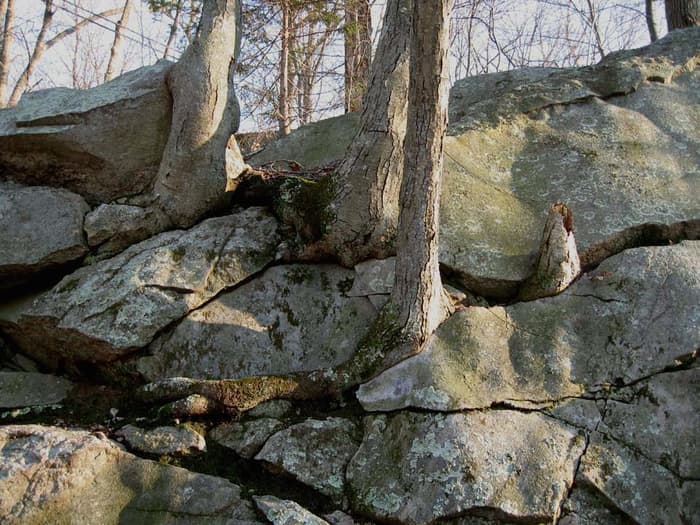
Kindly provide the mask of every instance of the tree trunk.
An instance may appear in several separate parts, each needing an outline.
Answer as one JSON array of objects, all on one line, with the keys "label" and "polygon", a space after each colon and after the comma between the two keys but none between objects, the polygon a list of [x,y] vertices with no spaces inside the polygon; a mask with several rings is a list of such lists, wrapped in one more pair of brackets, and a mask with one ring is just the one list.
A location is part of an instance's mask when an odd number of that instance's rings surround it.
[{"label": "tree trunk", "polygon": [[364,100],[359,129],[349,148],[333,182],[334,197],[328,207],[328,222],[323,242],[330,253],[335,253],[343,264],[351,266],[360,261],[372,257],[382,258],[394,254],[399,210],[399,194],[403,172],[404,144],[406,129],[409,62],[409,46],[412,0],[388,0],[384,25],[375,59],[372,63],[370,83]]},{"label": "tree trunk", "polygon": [[0,21],[4,18],[4,22],[2,34],[2,42],[0,42],[0,109],[6,106],[9,73],[11,54],[11,50],[14,39],[13,30],[14,32],[14,0],[0,0]]},{"label": "tree trunk", "polygon": [[646,22],[648,30],[650,36],[650,40],[652,43],[658,40],[658,33],[656,27],[653,11],[653,0],[645,0],[645,14]]},{"label": "tree trunk", "polygon": [[174,43],[177,32],[179,21],[183,6],[183,0],[178,0],[175,6],[175,11],[169,33],[162,59],[167,59],[171,56],[172,52],[172,48]]},{"label": "tree trunk", "polygon": [[446,131],[449,89],[449,28],[452,0],[414,0],[411,48],[409,98],[404,170],[401,192],[395,282],[390,301],[398,309],[398,323],[407,339],[419,348],[427,338],[450,313],[451,303],[443,288],[439,271],[438,249],[440,193],[443,162],[444,136]]},{"label": "tree trunk", "polygon": [[700,0],[665,0],[665,6],[668,29],[670,31],[677,29],[700,25]]},{"label": "tree trunk", "polygon": [[173,112],[170,134],[165,148],[154,188],[155,198],[170,223],[179,227],[189,227],[205,214],[225,203],[227,180],[239,175],[230,170],[240,170],[244,164],[233,135],[239,126],[240,112],[233,85],[235,62],[240,45],[240,4],[238,0],[205,0],[202,7],[202,17],[195,39],[169,74],[168,83],[173,99]]},{"label": "tree trunk", "polygon": [[344,10],[345,14],[345,112],[352,112],[361,110],[362,100],[369,79],[369,67],[371,59],[371,33],[372,29],[370,4],[368,0],[345,0]]},{"label": "tree trunk", "polygon": [[278,110],[278,120],[279,136],[287,136],[291,131],[291,117],[290,68],[291,26],[290,20],[291,18],[290,8],[287,2],[283,1],[281,5],[282,8],[281,12],[280,49],[280,67]]},{"label": "tree trunk", "polygon": [[110,52],[110,56],[105,75],[103,80],[106,82],[117,76],[117,69],[119,68],[121,61],[121,47],[123,39],[123,28],[128,22],[133,6],[132,0],[125,0],[121,17],[115,28],[115,34],[112,46]]}]

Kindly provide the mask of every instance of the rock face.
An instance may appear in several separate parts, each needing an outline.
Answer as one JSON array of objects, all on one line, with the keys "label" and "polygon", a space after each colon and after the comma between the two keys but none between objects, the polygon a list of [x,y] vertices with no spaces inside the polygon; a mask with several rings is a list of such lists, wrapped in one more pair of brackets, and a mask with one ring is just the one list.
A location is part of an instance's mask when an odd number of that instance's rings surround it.
[{"label": "rock face", "polygon": [[688,241],[675,246],[643,248],[629,250],[607,260],[593,272],[584,276],[564,293],[556,297],[504,307],[469,308],[456,314],[439,328],[424,352],[404,361],[361,387],[357,397],[368,410],[392,410],[407,407],[441,410],[483,408],[502,403],[557,401],[566,397],[599,392],[611,385],[627,385],[692,357],[697,349],[700,318],[700,242]]},{"label": "rock face", "polygon": [[42,187],[24,188],[7,184],[0,184],[0,258],[0,290],[18,287],[39,273],[65,264],[79,261],[88,251],[83,232],[83,219],[89,208],[82,197],[65,190]]},{"label": "rock face", "polygon": [[250,503],[241,499],[239,487],[226,480],[140,459],[127,453],[115,443],[84,431],[73,431],[37,426],[6,426],[0,428],[0,505],[0,514],[8,525],[35,523],[81,523],[99,525],[123,523],[156,523],[171,524],[182,523],[185,515],[187,523],[222,524],[236,523],[240,525],[258,523]]},{"label": "rock face", "polygon": [[50,366],[56,366],[61,360],[72,361],[106,362],[126,355],[149,344],[159,331],[227,288],[233,286],[261,269],[274,259],[278,241],[277,224],[274,218],[259,208],[252,208],[234,215],[210,219],[187,231],[174,231],[165,233],[133,246],[116,257],[81,269],[65,278],[49,292],[40,296],[18,321],[5,327],[11,338],[23,351]]},{"label": "rock face", "polygon": [[270,268],[263,275],[232,291],[221,295],[204,307],[187,316],[174,330],[159,337],[149,348],[150,356],[139,359],[138,370],[150,381],[179,376],[201,379],[238,378],[257,375],[281,374],[336,365],[346,361],[353,353],[366,328],[376,315],[375,307],[364,297],[347,298],[344,293],[351,287],[354,272],[334,266],[318,265],[290,265]]},{"label": "rock face", "polygon": [[45,374],[22,372],[0,371],[0,408],[7,408],[30,407],[51,405],[59,403],[65,399],[73,386],[71,382],[62,378]]},{"label": "rock face", "polygon": [[337,501],[341,501],[344,493],[345,483],[345,468],[357,449],[358,443],[355,437],[357,430],[351,421],[343,418],[330,418],[326,420],[309,420],[292,426],[273,435],[254,459],[268,462],[302,482]]},{"label": "rock face", "polygon": [[209,437],[220,445],[232,449],[239,455],[244,458],[249,459],[253,458],[261,449],[270,436],[285,427],[284,423],[274,418],[260,418],[249,421],[241,422],[225,423],[214,428],[210,433]]},{"label": "rock face", "polygon": [[316,516],[293,501],[287,500],[282,500],[273,496],[254,497],[255,503],[273,525],[295,525],[299,524],[312,525],[330,525],[326,521]]},{"label": "rock face", "polygon": [[86,91],[58,88],[25,94],[16,107],[0,111],[0,171],[10,178],[26,184],[60,186],[82,195],[91,202],[107,202],[119,197],[132,195],[145,190],[154,178],[170,128],[172,102],[166,84],[166,77],[173,64],[161,62],[153,66],[138,69],[107,83]]},{"label": "rock face", "polygon": [[158,455],[188,454],[194,452],[203,452],[206,448],[206,443],[202,435],[186,426],[172,427],[163,427],[147,430],[131,425],[126,425],[117,432],[117,436],[123,439],[128,445],[130,449],[147,454]]},{"label": "rock face", "polygon": [[390,417],[380,416],[368,418],[363,443],[349,465],[347,475],[354,508],[379,520],[415,524],[431,523],[436,520],[476,510],[486,511],[515,519],[551,521],[558,516],[560,506],[573,482],[576,463],[584,450],[585,440],[572,428],[558,424],[538,414],[525,414],[509,411],[444,415],[401,413]]}]

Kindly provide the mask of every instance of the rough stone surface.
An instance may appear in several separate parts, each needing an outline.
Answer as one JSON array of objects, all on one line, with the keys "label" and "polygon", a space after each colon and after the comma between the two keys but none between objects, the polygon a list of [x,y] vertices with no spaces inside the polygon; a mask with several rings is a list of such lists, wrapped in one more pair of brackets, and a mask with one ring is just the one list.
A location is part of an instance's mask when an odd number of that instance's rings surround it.
[{"label": "rough stone surface", "polygon": [[88,251],[83,234],[83,219],[89,208],[82,197],[66,190],[44,187],[24,187],[0,183],[0,290],[17,287],[38,273],[62,265],[80,260]]},{"label": "rough stone surface", "polygon": [[357,348],[357,344],[377,312],[365,297],[347,298],[343,291],[349,289],[354,273],[336,266],[318,265],[289,265],[270,268],[263,275],[232,291],[221,295],[204,307],[187,316],[175,329],[159,337],[149,348],[150,356],[139,359],[137,367],[146,379],[153,381],[169,377],[182,376],[200,379],[223,379],[309,370],[336,365],[346,361]]},{"label": "rough stone surface", "polygon": [[246,413],[250,417],[282,418],[292,410],[293,406],[289,401],[281,399],[273,400],[262,403]]},{"label": "rough stone surface", "polygon": [[126,452],[118,445],[99,434],[38,426],[6,426],[0,428],[0,510],[4,523],[11,525],[34,523],[78,523],[104,525],[121,523],[206,524],[259,524],[250,503],[241,499],[239,487],[226,480],[140,459]]},{"label": "rough stone surface", "polygon": [[166,83],[166,77],[172,65],[166,61],[136,70],[89,90],[54,88],[25,94],[16,107],[0,111],[0,170],[5,176],[26,184],[60,186],[85,196],[90,202],[108,202],[116,198],[136,194],[147,188],[156,173],[170,128],[172,102]]},{"label": "rough stone surface", "polygon": [[354,267],[356,276],[351,289],[348,293],[349,296],[368,296],[382,294],[390,294],[394,284],[395,267],[396,261],[395,257],[391,257],[383,260],[371,260],[360,263]]},{"label": "rough stone surface", "polygon": [[14,408],[40,406],[57,404],[65,399],[73,386],[71,382],[62,378],[46,374],[21,372],[0,371],[0,408]]},{"label": "rough stone surface", "polygon": [[337,501],[342,500],[345,486],[345,472],[346,466],[356,451],[359,443],[355,436],[357,430],[354,423],[344,418],[329,418],[325,420],[311,419],[292,426],[273,435],[255,458],[273,465],[302,482]]},{"label": "rough stone surface", "polygon": [[308,525],[328,525],[328,522],[318,517],[302,507],[294,501],[280,499],[273,496],[260,496],[253,498],[257,506],[265,515],[268,520],[274,525],[297,525],[301,524]]},{"label": "rough stone surface", "polygon": [[102,204],[89,213],[86,217],[84,226],[88,244],[100,254],[111,254],[116,253],[133,244],[148,237],[153,230],[153,224],[156,219],[152,208],[117,204]]},{"label": "rough stone surface", "polygon": [[42,295],[13,323],[6,323],[4,329],[23,351],[50,366],[55,366],[59,360],[101,362],[113,360],[149,344],[159,331],[222,291],[257,272],[274,259],[278,240],[276,220],[261,209],[252,208],[233,215],[210,219],[189,230],[167,232],[133,246],[116,257],[82,268],[65,278],[50,291]]},{"label": "rough stone surface", "polygon": [[253,458],[261,449],[270,436],[276,432],[284,428],[285,424],[276,419],[268,418],[261,418],[243,422],[225,423],[216,427],[210,432],[209,437],[220,445],[229,448],[233,450],[242,457],[249,459]]},{"label": "rough stone surface", "polygon": [[689,358],[697,350],[700,316],[700,242],[688,241],[675,246],[640,248],[626,251],[606,261],[559,296],[505,307],[469,308],[457,313],[441,326],[422,353],[404,361],[361,387],[357,396],[365,408],[371,410],[393,410],[409,406],[437,410],[450,410],[488,407],[494,404],[523,401],[544,402],[604,390],[609,386],[629,384]]},{"label": "rough stone surface", "polygon": [[206,450],[206,443],[204,437],[197,432],[185,426],[171,427],[167,426],[150,429],[144,429],[131,425],[127,425],[116,432],[117,436],[124,439],[129,448],[138,452],[155,455],[188,454],[194,452],[200,452]]},{"label": "rough stone surface", "polygon": [[379,416],[367,418],[364,441],[348,466],[347,473],[353,508],[376,519],[411,524],[422,524],[476,510],[495,512],[514,519],[551,521],[556,517],[573,479],[577,460],[584,449],[584,440],[574,429],[557,423],[538,414],[502,410],[498,411],[444,415],[401,412],[391,417]]}]

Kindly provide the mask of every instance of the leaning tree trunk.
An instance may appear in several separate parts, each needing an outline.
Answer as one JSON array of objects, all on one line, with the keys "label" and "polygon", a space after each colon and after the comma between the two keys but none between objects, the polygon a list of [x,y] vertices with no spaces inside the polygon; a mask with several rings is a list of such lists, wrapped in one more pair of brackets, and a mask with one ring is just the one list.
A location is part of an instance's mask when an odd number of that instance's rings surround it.
[{"label": "leaning tree trunk", "polygon": [[440,193],[443,162],[444,135],[446,131],[449,89],[449,25],[452,0],[414,0],[411,46],[410,75],[407,133],[405,144],[404,176],[401,187],[395,282],[390,301],[397,308],[398,320],[405,337],[419,349],[428,337],[450,313],[450,302],[443,288],[439,271],[438,249]]},{"label": "leaning tree trunk", "polygon": [[110,51],[110,56],[104,78],[105,83],[106,82],[114,78],[117,74],[117,69],[119,68],[121,61],[121,49],[123,38],[123,34],[124,26],[127,24],[133,8],[133,4],[132,0],[125,0],[123,10],[120,19],[115,27],[115,36]]},{"label": "leaning tree trunk", "polygon": [[173,99],[173,113],[170,133],[159,169],[154,189],[160,210],[164,212],[169,223],[179,227],[189,227],[204,215],[225,203],[227,181],[235,178],[244,165],[238,146],[232,136],[239,126],[240,112],[233,85],[234,65],[240,42],[240,4],[238,0],[204,0],[198,32],[193,41],[169,75],[168,83]]},{"label": "leaning tree trunk", "polygon": [[341,262],[349,266],[369,257],[385,257],[394,253],[399,207],[398,201],[403,171],[403,146],[406,130],[409,59],[409,44],[412,0],[388,0],[382,36],[371,69],[370,82],[364,100],[359,129],[348,150],[334,180],[334,197],[328,208],[330,218],[323,242],[329,252],[337,255]]},{"label": "leaning tree trunk", "polygon": [[14,29],[14,0],[0,0],[0,20],[4,19],[4,23],[2,29],[2,42],[0,42],[0,108],[5,107],[6,103],[11,53],[11,49],[14,39],[13,33]]},{"label": "leaning tree trunk", "polygon": [[677,29],[700,25],[700,0],[665,0],[665,6],[668,29],[670,31]]}]

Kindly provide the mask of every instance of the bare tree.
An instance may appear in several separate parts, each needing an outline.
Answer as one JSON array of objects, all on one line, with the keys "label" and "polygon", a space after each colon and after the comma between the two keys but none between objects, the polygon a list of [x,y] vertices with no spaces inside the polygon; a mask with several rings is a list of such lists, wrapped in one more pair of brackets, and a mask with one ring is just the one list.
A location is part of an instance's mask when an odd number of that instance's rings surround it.
[{"label": "bare tree", "polygon": [[371,59],[372,43],[371,38],[372,34],[371,13],[369,0],[345,0],[344,5],[345,22],[344,31],[345,63],[345,112],[357,111],[361,109],[362,98],[369,80],[369,66]]},{"label": "bare tree", "polygon": [[656,27],[653,10],[653,0],[645,0],[645,16],[646,22],[650,37],[651,42],[655,42],[658,38],[658,33]]},{"label": "bare tree", "polygon": [[279,87],[278,114],[279,132],[280,136],[287,136],[291,131],[291,111],[292,85],[290,63],[290,52],[293,37],[292,22],[293,13],[288,0],[280,0],[281,14],[280,45],[279,72]]},{"label": "bare tree", "polygon": [[115,27],[113,43],[110,50],[110,56],[104,78],[105,83],[116,76],[119,63],[121,60],[121,48],[123,37],[123,30],[127,23],[133,9],[133,0],[125,0],[120,20],[118,22]]},{"label": "bare tree", "polygon": [[0,108],[5,107],[6,103],[10,64],[11,50],[14,38],[14,17],[15,11],[14,4],[14,0],[0,0],[0,21],[4,20],[2,31],[2,39],[0,42]]},{"label": "bare tree", "polygon": [[665,4],[667,23],[669,32],[676,29],[700,25],[700,0],[665,0]]}]

